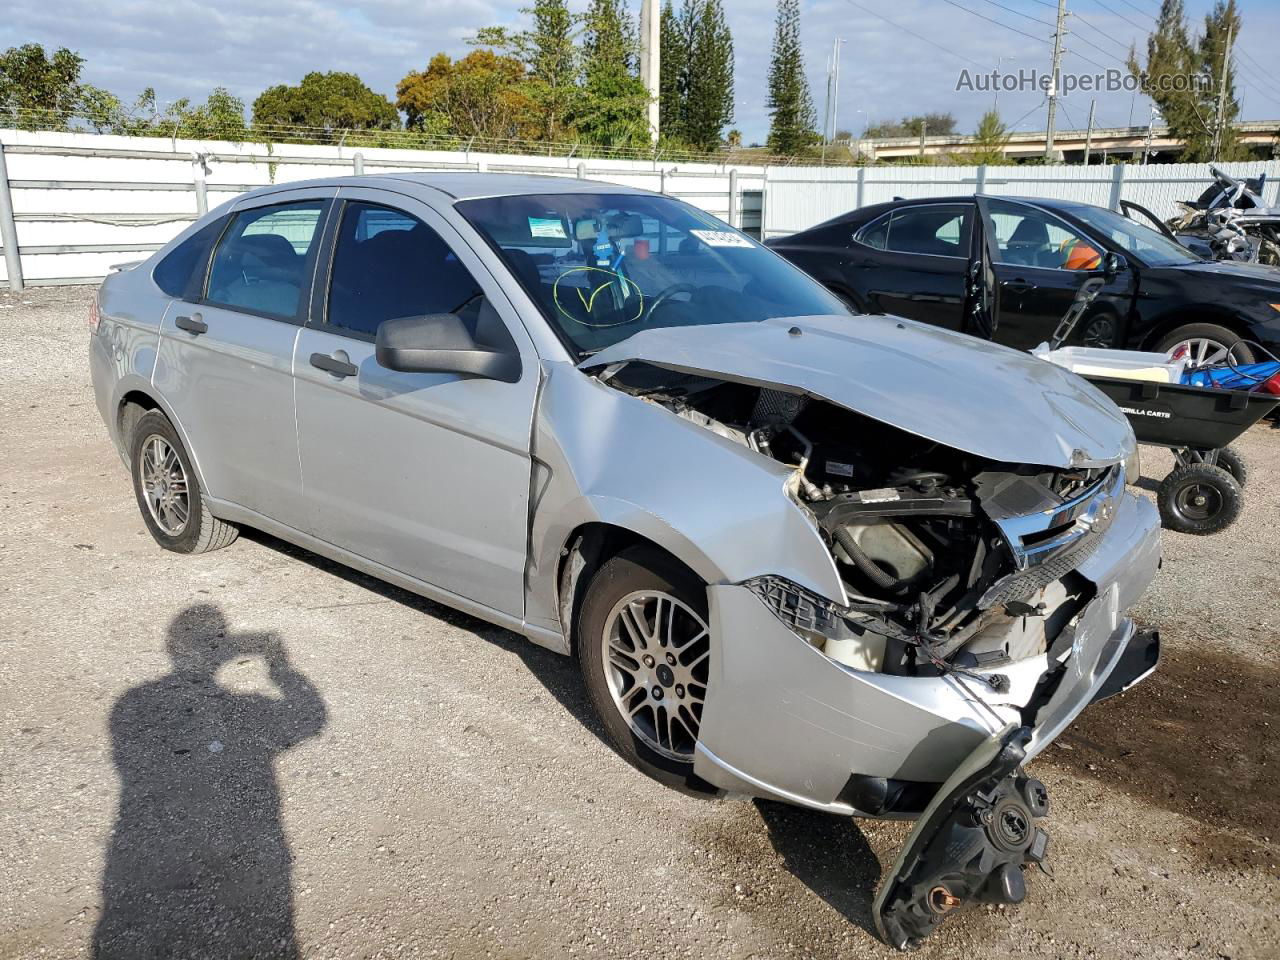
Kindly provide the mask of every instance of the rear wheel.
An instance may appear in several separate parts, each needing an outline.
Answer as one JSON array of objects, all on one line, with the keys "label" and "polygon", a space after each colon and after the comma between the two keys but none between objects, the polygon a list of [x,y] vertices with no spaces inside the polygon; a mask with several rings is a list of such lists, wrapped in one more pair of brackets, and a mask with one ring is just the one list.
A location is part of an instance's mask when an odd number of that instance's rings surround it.
[{"label": "rear wheel", "polygon": [[1189,362],[1197,366],[1227,362],[1229,349],[1232,360],[1237,363],[1252,363],[1255,359],[1253,352],[1246,346],[1237,346],[1243,338],[1230,329],[1216,324],[1198,323],[1182,326],[1172,331],[1161,340],[1156,348],[1157,352],[1169,353],[1183,350]]},{"label": "rear wheel", "polygon": [[705,585],[677,563],[653,548],[632,548],[608,560],[591,579],[583,602],[577,630],[580,666],[593,704],[618,752],[640,770],[663,783],[680,788],[704,788],[692,776],[693,759],[706,699],[710,665],[710,642]]},{"label": "rear wheel", "polygon": [[1196,535],[1207,535],[1221,531],[1235,521],[1243,508],[1243,495],[1240,485],[1232,475],[1220,467],[1202,463],[1177,468],[1163,480],[1157,494],[1157,503],[1163,526],[1174,531]]},{"label": "rear wheel", "polygon": [[171,423],[160,411],[152,410],[139,417],[133,429],[130,458],[135,495],[145,523],[156,542],[166,549],[182,553],[202,553],[229,545],[238,535],[238,528],[214,517],[208,510],[187,453]]}]

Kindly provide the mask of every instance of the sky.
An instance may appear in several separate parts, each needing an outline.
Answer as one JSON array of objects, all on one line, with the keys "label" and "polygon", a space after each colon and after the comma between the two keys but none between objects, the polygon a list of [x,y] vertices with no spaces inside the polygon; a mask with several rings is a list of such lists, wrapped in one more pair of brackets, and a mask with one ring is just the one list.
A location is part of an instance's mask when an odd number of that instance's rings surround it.
[{"label": "sky", "polygon": [[[83,78],[131,102],[144,87],[154,86],[161,104],[185,96],[201,101],[214,86],[225,86],[249,105],[265,87],[296,82],[309,70],[350,70],[394,100],[396,82],[410,69],[423,69],[434,52],[465,55],[468,39],[481,25],[521,25],[523,0],[367,0],[354,6],[331,0],[125,0],[105,5],[99,0],[13,0],[0,24],[0,49],[29,42],[76,50],[87,60]],[[801,0],[801,32],[808,77],[819,117],[823,116],[832,39],[843,38],[838,93],[838,127],[859,134],[868,122],[930,111],[952,112],[962,133],[974,130],[982,113],[996,104],[990,92],[957,88],[966,69],[975,88],[977,74],[1049,68],[1055,0]],[[1159,0],[1069,0],[1066,72],[1096,74],[1103,68],[1120,69],[1130,42],[1143,49]],[[735,122],[748,144],[767,137],[766,81],[776,0],[723,0],[735,44]],[[1280,35],[1280,4],[1273,0],[1240,0],[1243,22],[1237,82],[1246,119],[1280,120],[1280,67],[1274,66],[1274,38]],[[1059,129],[1085,127],[1091,96],[1098,96],[1097,126],[1145,124],[1150,102],[1129,92],[1087,93],[1078,90],[1060,99]],[[1012,129],[1044,129],[1045,115],[1041,90],[1000,92],[997,106]],[[1197,30],[1213,0],[1185,0],[1186,11]],[[585,8],[585,0],[570,0],[575,9]],[[638,16],[639,0],[629,0]]]}]

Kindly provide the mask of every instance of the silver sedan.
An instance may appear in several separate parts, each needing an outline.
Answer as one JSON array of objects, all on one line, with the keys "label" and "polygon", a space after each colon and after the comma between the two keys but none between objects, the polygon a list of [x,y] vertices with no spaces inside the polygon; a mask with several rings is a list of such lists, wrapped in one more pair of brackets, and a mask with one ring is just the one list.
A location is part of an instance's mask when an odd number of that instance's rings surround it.
[{"label": "silver sedan", "polygon": [[1090,702],[1123,688],[1153,669],[1159,641],[1125,617],[1155,575],[1160,551],[1154,508],[1124,490],[1135,439],[1121,412],[1082,379],[1028,355],[894,317],[852,315],[830,292],[754,241],[693,207],[661,195],[587,181],[478,174],[409,174],[312,181],[256,190],[214,210],[145,262],[120,268],[103,282],[91,320],[90,361],[100,412],[131,473],[143,521],[162,548],[193,553],[226,546],[247,525],[505,627],[580,661],[585,685],[618,751],[640,770],[684,791],[746,793],[840,814],[919,821],[875,903],[880,932],[897,947],[916,942],[960,904],[1022,900],[1025,866],[1045,860],[1044,787],[1023,768]]}]

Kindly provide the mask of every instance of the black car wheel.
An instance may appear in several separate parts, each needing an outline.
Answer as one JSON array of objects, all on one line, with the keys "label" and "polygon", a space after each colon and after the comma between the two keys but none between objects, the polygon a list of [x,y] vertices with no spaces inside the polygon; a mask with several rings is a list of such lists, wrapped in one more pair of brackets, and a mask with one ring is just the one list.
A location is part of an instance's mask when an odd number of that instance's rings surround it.
[{"label": "black car wheel", "polygon": [[1094,348],[1110,348],[1116,344],[1116,326],[1114,320],[1107,316],[1098,316],[1091,320],[1086,327],[1082,335],[1082,342],[1084,346]]}]

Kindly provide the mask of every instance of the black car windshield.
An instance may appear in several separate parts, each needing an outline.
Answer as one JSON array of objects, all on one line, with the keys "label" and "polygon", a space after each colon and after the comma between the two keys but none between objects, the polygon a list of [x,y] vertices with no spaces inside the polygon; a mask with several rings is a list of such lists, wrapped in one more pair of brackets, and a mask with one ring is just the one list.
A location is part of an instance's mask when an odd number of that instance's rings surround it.
[{"label": "black car windshield", "polygon": [[1200,262],[1201,258],[1184,247],[1155,230],[1108,209],[1090,205],[1072,206],[1065,209],[1073,216],[1092,227],[1149,266],[1168,266],[1189,263]]},{"label": "black car windshield", "polygon": [[566,193],[477,199],[459,202],[455,207],[489,241],[541,309],[552,326],[578,356],[586,356],[645,329],[848,312],[838,299],[815,281],[755,241],[681,201],[653,195]]}]

